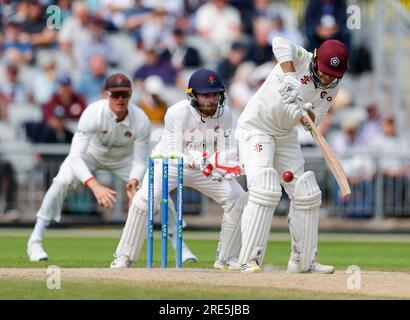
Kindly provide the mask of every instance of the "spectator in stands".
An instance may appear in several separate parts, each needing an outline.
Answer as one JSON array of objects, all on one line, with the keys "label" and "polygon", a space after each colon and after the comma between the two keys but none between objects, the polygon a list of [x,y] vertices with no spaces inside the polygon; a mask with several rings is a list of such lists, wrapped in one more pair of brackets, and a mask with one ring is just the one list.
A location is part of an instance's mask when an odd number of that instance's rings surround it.
[{"label": "spectator in stands", "polygon": [[34,102],[40,105],[45,103],[50,100],[52,96],[57,89],[57,75],[56,64],[54,60],[50,57],[49,57],[42,62],[42,66],[43,72],[39,72],[36,76],[33,86]]},{"label": "spectator in stands", "polygon": [[63,106],[59,105],[54,108],[50,117],[47,123],[43,122],[29,122],[25,124],[26,133],[28,138],[35,143],[71,143],[73,137],[73,133],[66,127],[66,119],[67,115],[65,110]]},{"label": "spectator in stands", "polygon": [[58,39],[60,47],[63,51],[69,53],[77,51],[81,41],[81,37],[85,34],[89,32],[88,25],[88,11],[87,4],[83,1],[75,1],[73,4],[73,15],[63,21],[62,27],[58,35]]},{"label": "spectator in stands", "polygon": [[61,15],[61,20],[63,24],[64,22],[64,21],[72,15],[72,2],[69,0],[57,0],[57,5],[60,9]]},{"label": "spectator in stands", "polygon": [[[27,138],[34,143],[45,143],[50,144],[57,143],[64,144],[71,143],[74,134],[66,127],[67,115],[63,106],[57,105],[53,110],[47,122],[26,122],[24,125]],[[54,154],[44,154],[40,156],[43,162],[48,164],[48,169],[43,172],[44,183],[47,188],[51,185],[53,177],[56,175],[65,157],[64,155]]]},{"label": "spectator in stands", "polygon": [[27,5],[26,10],[26,16],[22,24],[22,30],[27,36],[31,44],[36,47],[47,47],[52,46],[55,42],[57,38],[57,34],[56,30],[47,27],[46,10],[42,6],[38,0],[24,0]]},{"label": "spectator in stands", "polygon": [[7,121],[8,119],[8,104],[9,102],[7,98],[2,92],[0,89],[0,121]]},{"label": "spectator in stands", "polygon": [[229,84],[235,73],[237,69],[245,59],[247,55],[247,47],[244,43],[238,42],[234,42],[231,47],[231,48],[226,57],[219,61],[217,65],[217,71],[221,77],[224,83]]},{"label": "spectator in stands", "polygon": [[125,19],[124,24],[124,28],[129,31],[131,35],[135,40],[139,47],[141,47],[141,27],[144,22],[152,17],[152,10],[149,8],[147,8],[143,5],[141,0],[135,0],[133,7],[125,11],[124,16]]},{"label": "spectator in stands", "polygon": [[82,74],[79,82],[77,86],[78,92],[84,96],[88,104],[97,99],[101,97],[103,85],[105,80],[107,76],[106,71],[107,67],[106,64],[106,60],[104,56],[99,54],[95,54],[91,59],[89,70],[88,72]]},{"label": "spectator in stands", "polygon": [[149,75],[156,75],[160,77],[166,85],[175,85],[177,82],[178,73],[176,69],[172,66],[169,60],[165,58],[161,58],[160,54],[155,50],[153,49],[144,49],[144,56],[145,60],[142,66],[141,66],[134,72],[133,79],[138,87],[142,87],[142,83]]},{"label": "spectator in stands", "polygon": [[141,98],[137,104],[145,113],[149,119],[152,124],[163,124],[166,111],[167,111],[167,105],[165,101],[161,98],[161,94],[164,88],[164,84],[162,80],[159,76],[153,75],[148,77],[144,80],[142,94]]},{"label": "spectator in stands", "polygon": [[403,207],[407,196],[408,198],[409,182],[408,177],[410,170],[410,160],[404,156],[403,157],[404,152],[409,150],[409,143],[407,139],[399,134],[396,125],[396,121],[393,114],[385,114],[382,118],[382,132],[373,138],[370,145],[374,153],[380,156],[379,161],[379,167],[383,174],[384,190],[383,188],[385,211],[387,213],[393,213],[397,207]]},{"label": "spectator in stands", "polygon": [[[359,123],[355,118],[347,117],[342,122],[341,127],[342,131],[337,132],[333,138],[328,140],[331,147],[337,154],[340,158],[341,164],[345,172],[350,184],[352,192],[351,196],[345,204],[347,215],[371,215],[375,201],[374,191],[375,187],[374,178],[376,167],[373,160],[358,143],[358,133]],[[340,206],[343,201],[338,193],[334,192],[333,196],[334,200]],[[335,179],[333,181],[336,191],[337,189]]]},{"label": "spectator in stands", "polygon": [[121,29],[124,27],[125,19],[125,12],[133,7],[134,3],[134,0],[103,0],[99,2],[101,2],[99,11],[103,16],[105,20],[109,21],[110,24],[117,29]]},{"label": "spectator in stands", "polygon": [[231,85],[229,87],[229,92],[230,102],[229,104],[233,111],[233,115],[238,118],[240,114],[243,110],[249,100],[255,92],[252,87],[251,81],[250,81],[252,73],[254,72],[255,67],[254,63],[250,62],[243,62],[237,69],[232,79]]},{"label": "spectator in stands", "polygon": [[274,14],[271,18],[271,23],[272,21],[271,29],[268,38],[268,42],[271,43],[272,39],[275,37],[282,37],[287,39],[291,41],[300,46],[304,46],[303,45],[304,40],[302,35],[297,28],[294,27],[290,25],[285,24],[285,22],[280,14]]},{"label": "spectator in stands", "polygon": [[30,102],[33,100],[33,95],[31,91],[19,80],[19,68],[17,64],[12,63],[7,66],[6,75],[6,81],[1,84],[0,90],[2,91],[8,102],[13,103],[20,103],[18,104]]},{"label": "spectator in stands", "polygon": [[5,23],[6,22],[13,18],[13,16],[15,16],[17,8],[18,2],[19,1],[11,0],[3,0],[1,1],[0,12],[0,30],[3,31],[1,22]]},{"label": "spectator in stands", "polygon": [[75,57],[77,66],[80,71],[84,72],[88,71],[88,70],[92,56],[99,54],[104,56],[108,64],[115,66],[117,62],[117,56],[115,48],[112,45],[105,29],[104,28],[104,22],[101,16],[97,15],[91,18],[89,32],[85,33],[79,43],[79,49],[76,53]]},{"label": "spectator in stands", "polygon": [[27,63],[31,63],[33,60],[33,47],[26,37],[21,33],[21,27],[19,23],[15,20],[11,20],[6,24],[5,29],[4,36],[2,40],[2,51],[8,62],[12,62],[20,64]]},{"label": "spectator in stands", "polygon": [[272,50],[271,41],[269,41],[269,33],[271,29],[271,23],[268,19],[264,18],[255,18],[253,21],[253,35],[251,45],[249,50],[248,59],[249,60],[253,61],[256,65],[260,65],[264,63],[272,60],[274,55]]},{"label": "spectator in stands", "polygon": [[381,132],[382,117],[377,104],[376,103],[372,103],[366,106],[367,115],[367,119],[363,122],[360,128],[359,133],[358,141],[361,145],[365,146],[370,144],[373,139]]},{"label": "spectator in stands", "polygon": [[167,41],[171,37],[174,26],[174,20],[165,10],[162,6],[156,6],[153,10],[149,19],[144,20],[141,26],[141,39],[142,41],[141,46],[144,48],[152,48],[161,51],[165,50]]},{"label": "spectator in stands", "polygon": [[350,38],[349,31],[346,24],[347,16],[347,8],[345,0],[309,0],[305,14],[305,19],[306,35],[308,42],[306,49],[312,51],[320,46],[325,40],[332,39],[336,39],[341,41],[350,47]]},{"label": "spectator in stands", "polygon": [[[172,15],[170,16],[178,17],[185,14],[184,8],[185,10],[186,1],[184,0],[163,1],[153,0],[142,0],[143,5],[148,8],[154,8],[160,6],[165,10],[167,14]],[[199,0],[194,1],[199,2]]]},{"label": "spectator in stands", "polygon": [[226,52],[232,42],[239,39],[241,35],[241,23],[239,11],[234,7],[228,4],[226,0],[213,0],[206,3],[199,8],[196,14],[196,26],[197,32],[208,40],[215,46],[221,49],[221,52]]},{"label": "spectator in stands", "polygon": [[4,159],[0,152],[0,217],[0,221],[5,222],[16,221],[19,217],[19,212],[17,209],[17,201],[18,187],[16,174],[13,166],[8,160]]},{"label": "spectator in stands", "polygon": [[43,106],[44,119],[47,123],[52,116],[55,108],[62,106],[65,111],[65,118],[72,120],[78,120],[81,114],[86,107],[86,104],[84,98],[73,90],[71,79],[67,74],[61,74],[58,80],[59,87],[57,91],[50,100]]},{"label": "spectator in stands", "polygon": [[185,68],[195,68],[201,66],[201,58],[197,50],[192,47],[187,45],[185,41],[184,31],[181,29],[174,29],[172,40],[168,43],[166,55],[170,56],[171,65],[177,70],[181,70]]},{"label": "spectator in stands", "polygon": [[271,19],[277,15],[279,15],[285,23],[285,28],[292,27],[296,27],[297,24],[293,10],[289,6],[285,4],[280,0],[252,0],[254,6],[253,15],[255,17],[261,17]]}]

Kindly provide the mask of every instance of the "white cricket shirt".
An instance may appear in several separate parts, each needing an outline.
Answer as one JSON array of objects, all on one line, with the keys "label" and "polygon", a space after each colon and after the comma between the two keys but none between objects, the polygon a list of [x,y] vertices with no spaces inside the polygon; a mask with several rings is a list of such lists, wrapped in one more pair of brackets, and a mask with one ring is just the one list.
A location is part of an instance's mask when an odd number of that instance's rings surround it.
[{"label": "white cricket shirt", "polygon": [[77,178],[83,183],[92,176],[92,175],[83,158],[85,154],[93,157],[102,164],[107,164],[107,167],[123,166],[127,162],[132,166],[129,177],[131,179],[137,179],[141,183],[145,172],[149,148],[150,136],[151,127],[147,116],[140,108],[133,104],[128,103],[128,114],[122,122],[117,122],[115,113],[111,110],[107,99],[102,99],[91,104],[85,109],[80,118],[77,129],[73,138],[69,155],[71,166]]}]

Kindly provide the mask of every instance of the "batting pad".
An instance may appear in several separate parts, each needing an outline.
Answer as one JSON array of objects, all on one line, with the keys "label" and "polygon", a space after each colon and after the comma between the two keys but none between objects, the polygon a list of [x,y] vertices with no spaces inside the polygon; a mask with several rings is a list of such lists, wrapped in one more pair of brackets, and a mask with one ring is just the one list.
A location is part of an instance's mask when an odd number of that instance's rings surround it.
[{"label": "batting pad", "polygon": [[241,224],[242,234],[242,246],[239,257],[239,263],[244,264],[256,259],[261,264],[266,246],[275,209],[281,197],[281,192],[280,179],[276,171],[272,168],[264,168],[254,178],[250,189],[248,202],[244,210]]},{"label": "batting pad", "polygon": [[147,215],[146,211],[139,208],[133,203],[129,211],[127,220],[125,226],[123,230],[122,236],[117,248],[115,256],[118,257],[122,255],[127,255],[133,263],[137,259],[146,236],[147,222]]},{"label": "batting pad", "polygon": [[318,224],[319,208],[321,204],[321,192],[314,175],[313,171],[307,171],[298,178],[295,184],[294,198],[291,204],[291,211],[289,217],[289,226],[292,238],[293,258],[300,259],[301,272],[306,272],[310,270],[312,265],[316,258],[317,254],[318,232]]},{"label": "batting pad", "polygon": [[222,261],[226,261],[233,257],[238,257],[241,245],[241,220],[243,211],[248,201],[248,193],[237,200],[230,209],[224,212],[224,213],[219,240],[217,254],[217,259]]}]

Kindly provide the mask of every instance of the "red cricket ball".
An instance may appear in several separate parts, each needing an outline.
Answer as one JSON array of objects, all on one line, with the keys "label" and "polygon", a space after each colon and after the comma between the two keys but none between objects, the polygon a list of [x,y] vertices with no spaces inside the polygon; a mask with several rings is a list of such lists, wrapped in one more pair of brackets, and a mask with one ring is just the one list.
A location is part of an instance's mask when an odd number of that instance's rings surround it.
[{"label": "red cricket ball", "polygon": [[294,176],[294,174],[290,171],[285,171],[282,176],[283,180],[286,182],[291,182],[293,180]]}]

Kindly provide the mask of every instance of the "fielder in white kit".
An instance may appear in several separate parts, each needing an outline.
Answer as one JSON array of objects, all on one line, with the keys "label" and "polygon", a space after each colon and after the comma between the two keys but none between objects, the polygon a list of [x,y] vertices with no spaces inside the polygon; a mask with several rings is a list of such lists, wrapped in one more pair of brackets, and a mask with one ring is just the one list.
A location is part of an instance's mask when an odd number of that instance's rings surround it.
[{"label": "fielder in white kit", "polygon": [[[272,43],[273,51],[278,62],[263,84],[250,100],[238,121],[236,137],[239,142],[240,157],[243,162],[247,178],[249,193],[249,200],[244,210],[242,220],[242,246],[239,257],[242,272],[260,272],[262,265],[275,209],[281,197],[281,184],[291,200],[288,220],[291,237],[291,253],[288,265],[288,272],[297,273],[305,272],[322,273],[334,273],[334,267],[317,263],[318,243],[318,216],[321,203],[321,192],[312,171],[304,172],[304,157],[298,141],[296,126],[301,119],[301,108],[305,109],[317,126],[328,110],[338,91],[338,85],[348,66],[348,49],[342,42],[335,40],[327,40],[313,54],[283,38],[273,38]],[[286,182],[280,178],[285,171],[294,172],[294,179],[290,182]]]},{"label": "fielder in white kit", "polygon": [[[232,173],[229,168],[235,168],[236,163],[227,158],[221,159],[224,165],[220,166],[213,161],[220,150],[219,146],[229,142],[229,133],[232,129],[232,118],[230,110],[225,104],[225,88],[218,74],[211,70],[205,69],[200,69],[193,73],[189,80],[187,92],[187,99],[179,102],[169,108],[165,117],[165,130],[153,153],[157,155],[179,155],[184,157],[184,186],[190,187],[213,199],[222,206],[224,212],[216,260],[214,267],[220,269],[240,269],[236,259],[240,249],[240,225],[243,209],[247,199],[247,194],[235,179],[229,179],[228,176],[236,176],[240,172]],[[146,173],[140,190],[133,198],[124,230],[115,254],[116,258],[111,264],[111,268],[127,268],[137,260],[147,234],[148,178]],[[162,172],[161,161],[156,161],[154,165],[154,189],[155,209],[160,205],[161,198]],[[169,191],[175,189],[177,181],[177,162],[170,160],[168,169]],[[200,163],[210,160],[208,164]],[[222,131],[222,135],[216,133]],[[211,155],[206,156],[204,152]]]},{"label": "fielder in white kit", "polygon": [[[151,127],[148,118],[142,110],[129,102],[132,92],[131,82],[126,75],[119,73],[109,76],[105,83],[105,89],[108,98],[99,100],[89,105],[81,115],[78,126],[73,138],[69,154],[62,164],[58,173],[46,194],[37,215],[37,222],[28,242],[27,252],[31,261],[47,260],[48,256],[42,246],[42,241],[47,227],[52,220],[60,222],[63,203],[69,191],[75,189],[80,182],[91,189],[99,205],[105,208],[111,208],[116,201],[116,192],[98,182],[92,172],[100,169],[111,172],[126,184],[127,195],[130,202],[136,192],[145,172],[149,147]],[[170,213],[170,224],[176,222],[176,213],[172,201],[169,205]],[[183,255],[183,261],[196,259],[186,246]]]}]

